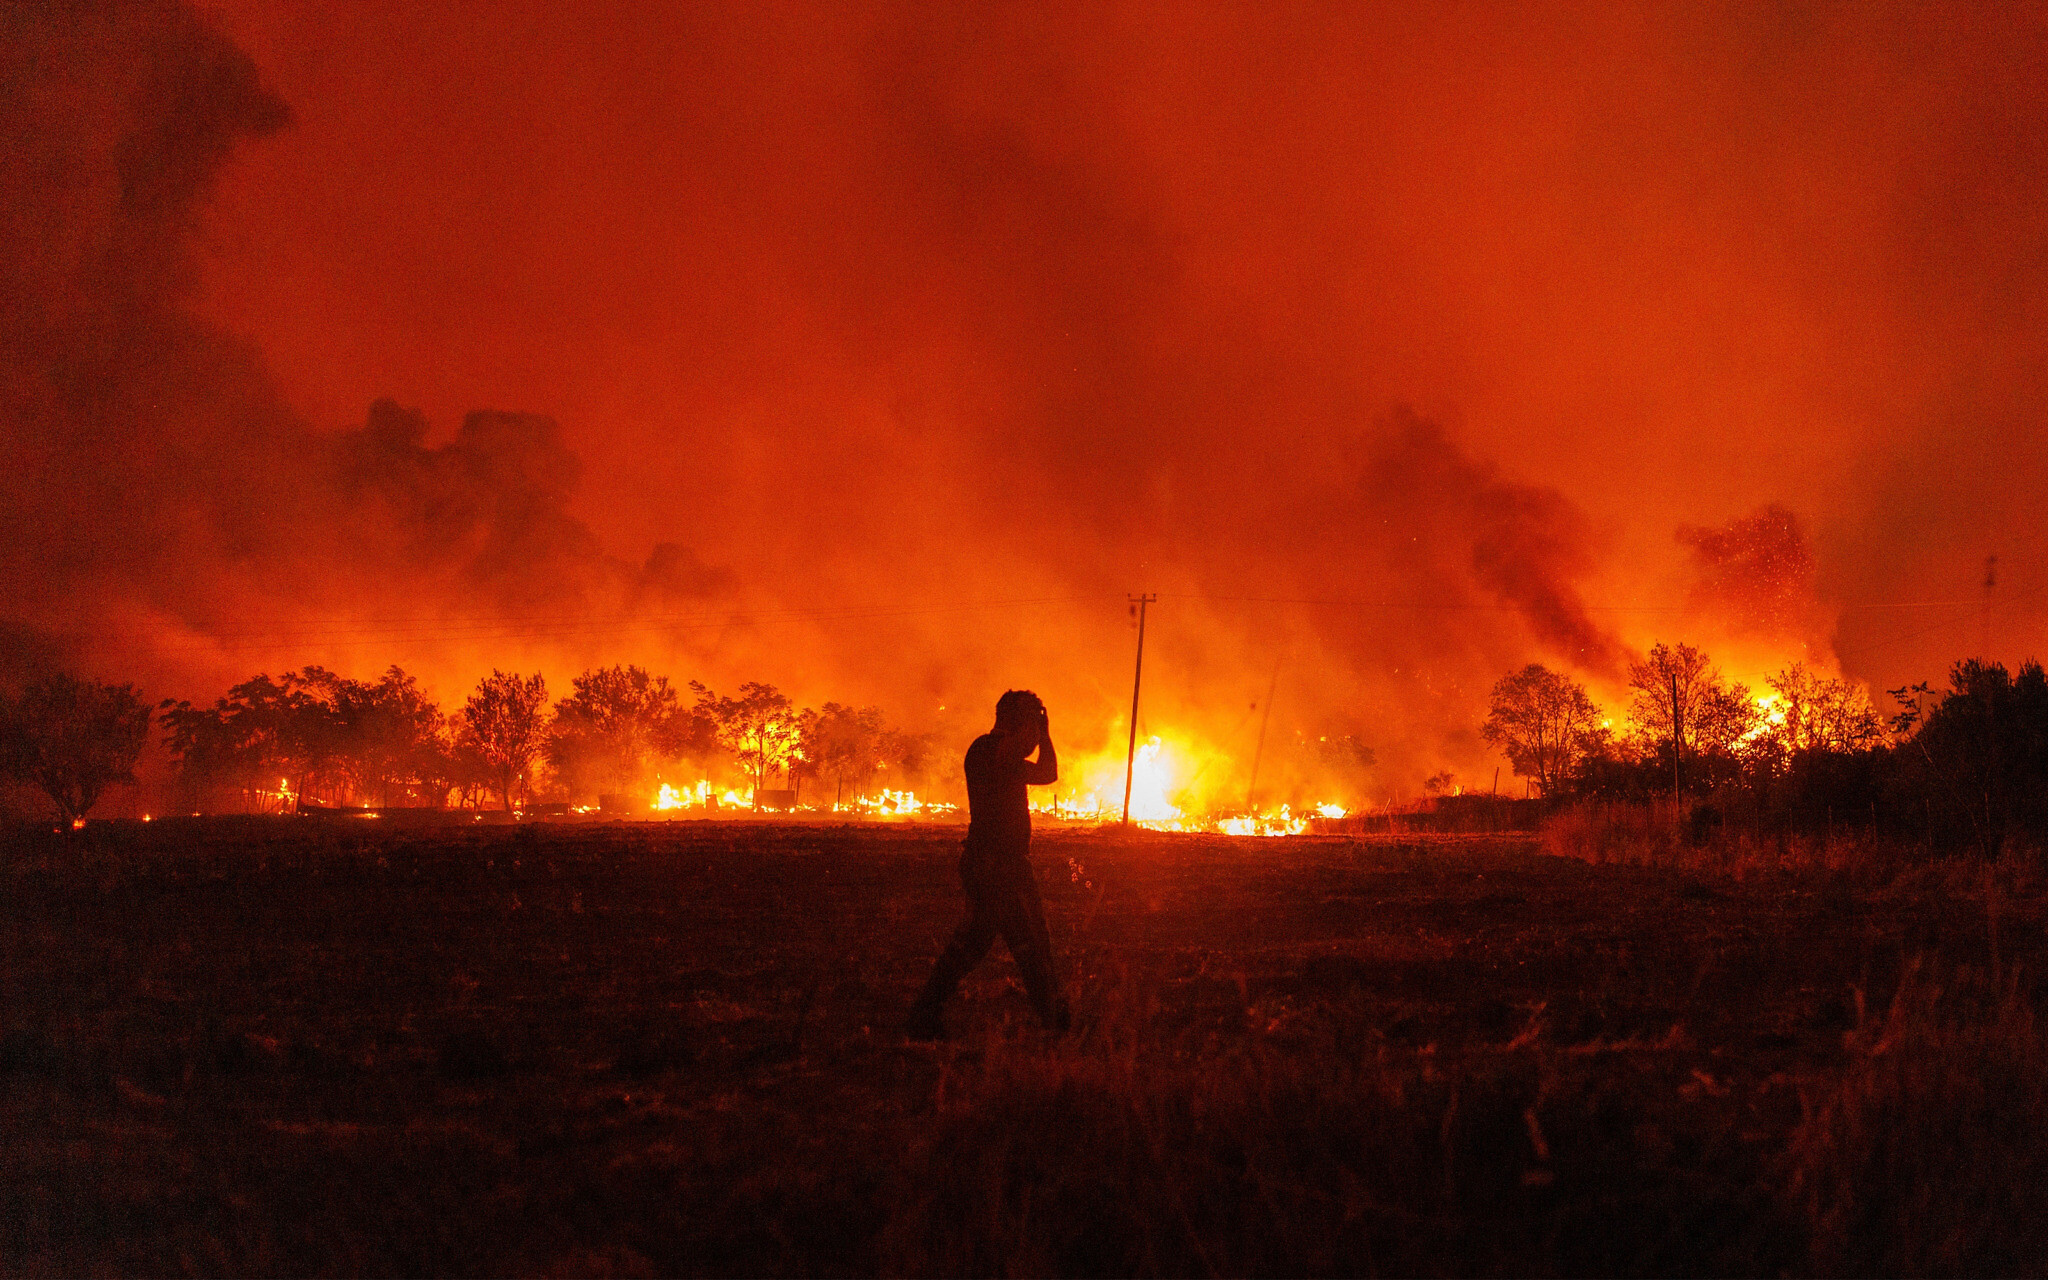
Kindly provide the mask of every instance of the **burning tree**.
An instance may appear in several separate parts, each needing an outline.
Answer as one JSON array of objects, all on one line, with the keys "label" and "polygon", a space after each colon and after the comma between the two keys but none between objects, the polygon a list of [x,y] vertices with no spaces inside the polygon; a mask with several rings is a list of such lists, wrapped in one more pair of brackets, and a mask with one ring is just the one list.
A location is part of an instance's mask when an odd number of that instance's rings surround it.
[{"label": "burning tree", "polygon": [[1769,715],[1773,721],[1768,736],[1790,756],[1806,752],[1853,752],[1876,745],[1883,737],[1883,723],[1863,691],[1845,680],[1820,676],[1802,662],[1796,662],[1767,681],[1777,697]]},{"label": "burning tree", "polygon": [[572,692],[558,704],[547,745],[548,757],[571,790],[623,792],[641,784],[653,762],[681,757],[695,744],[699,717],[681,707],[668,678],[653,676],[639,666],[615,666],[582,673],[572,681]]},{"label": "burning tree", "polygon": [[1759,726],[1760,714],[1745,685],[1726,683],[1704,653],[1684,643],[1672,649],[1661,643],[1653,646],[1644,660],[1630,664],[1630,685],[1634,691],[1629,716],[1637,736],[1654,755],[1670,752],[1674,790],[1683,789],[1685,760],[1706,761],[1731,757],[1740,743]]},{"label": "burning tree", "polygon": [[0,703],[0,764],[9,776],[34,784],[48,795],[65,821],[80,820],[93,808],[107,784],[134,781],[134,769],[150,727],[151,711],[130,684],[108,685],[59,673],[30,683],[17,698]]},{"label": "burning tree", "polygon": [[1598,712],[1583,685],[1534,662],[1501,678],[1493,688],[1489,715],[1481,729],[1485,740],[1503,749],[1517,775],[1533,779],[1539,791],[1550,796],[1574,775],[1583,759],[1600,748],[1606,736]]},{"label": "burning tree", "polygon": [[462,746],[472,751],[487,770],[502,798],[506,811],[512,810],[514,785],[521,784],[546,745],[546,684],[540,672],[527,677],[496,670],[482,680],[463,708]]},{"label": "burning tree", "polygon": [[695,680],[689,686],[697,694],[697,710],[714,726],[718,743],[730,752],[752,780],[756,806],[768,775],[774,769],[787,769],[801,745],[799,720],[790,699],[773,686],[757,682],[743,683],[737,699],[719,695]]}]

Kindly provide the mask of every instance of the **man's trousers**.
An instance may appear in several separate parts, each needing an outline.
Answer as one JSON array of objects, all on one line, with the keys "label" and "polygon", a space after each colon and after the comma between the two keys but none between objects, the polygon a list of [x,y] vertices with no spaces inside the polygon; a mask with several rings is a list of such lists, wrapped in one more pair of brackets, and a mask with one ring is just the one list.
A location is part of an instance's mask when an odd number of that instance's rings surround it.
[{"label": "man's trousers", "polygon": [[934,1017],[962,979],[985,957],[998,936],[1004,938],[1034,1008],[1046,1026],[1063,1029],[1068,1018],[1056,976],[1042,902],[1028,858],[1028,847],[981,849],[968,846],[962,854],[960,872],[969,907],[969,916],[957,929],[937,961],[930,978],[915,1007],[919,1014]]}]

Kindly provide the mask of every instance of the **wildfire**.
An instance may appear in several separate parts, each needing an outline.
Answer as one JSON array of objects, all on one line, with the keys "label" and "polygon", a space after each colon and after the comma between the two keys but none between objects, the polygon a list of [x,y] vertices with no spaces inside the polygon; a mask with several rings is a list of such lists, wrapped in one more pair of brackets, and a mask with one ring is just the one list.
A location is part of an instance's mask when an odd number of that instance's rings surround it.
[{"label": "wildfire", "polygon": [[280,778],[276,790],[271,790],[258,787],[252,788],[250,793],[255,797],[259,811],[280,813],[291,812],[299,798],[292,788],[288,778]]},{"label": "wildfire", "polygon": [[[1183,810],[1168,798],[1173,781],[1172,759],[1156,735],[1138,747],[1130,766],[1130,820],[1161,829],[1180,829]],[[1124,760],[1104,755],[1090,759],[1078,770],[1086,780],[1085,789],[1061,799],[1057,794],[1032,806],[1036,811],[1067,819],[1103,821],[1119,820],[1122,815]]]},{"label": "wildfire", "polygon": [[[1335,802],[1244,812],[1210,806],[1213,797],[1197,785],[1205,774],[1213,780],[1232,776],[1231,761],[1222,754],[1152,736],[1141,742],[1130,762],[1129,815],[1133,823],[1157,830],[1256,836],[1299,835],[1315,829],[1315,823],[1345,819],[1349,810]],[[1033,802],[1033,811],[1066,821],[1104,823],[1121,821],[1124,801],[1125,757],[1121,751],[1106,749],[1066,768],[1081,784],[1072,790],[1061,788]],[[856,814],[875,819],[958,819],[963,807],[918,795],[915,791],[884,788],[843,801],[798,805],[796,814]],[[710,780],[700,780],[691,785],[657,781],[655,794],[647,801],[648,812],[671,815],[687,810],[750,809],[752,798],[736,789],[720,791]]]},{"label": "wildfire", "polygon": [[656,797],[651,806],[655,811],[670,811],[688,807],[703,807],[710,793],[710,784],[706,781],[701,781],[695,788],[680,790],[668,782],[661,783]]},{"label": "wildfire", "polygon": [[1176,830],[1184,811],[1168,798],[1168,789],[1172,782],[1171,758],[1165,755],[1161,739],[1155,735],[1138,748],[1130,766],[1130,795],[1129,810],[1132,820]]},{"label": "wildfire", "polygon": [[[910,790],[885,789],[872,794],[860,795],[842,803],[801,804],[793,811],[799,813],[858,813],[880,817],[942,817],[960,812],[958,806],[922,798]],[[650,812],[672,814],[687,810],[752,809],[752,796],[737,789],[720,790],[710,780],[700,780],[691,786],[658,781],[655,795],[646,803]],[[576,806],[573,811],[580,814],[597,811],[589,806]]]},{"label": "wildfire", "polygon": [[[1284,803],[1278,810],[1252,813],[1198,813],[1188,767],[1195,750],[1171,747],[1155,735],[1140,745],[1130,763],[1130,821],[1154,830],[1201,831],[1250,836],[1298,835],[1310,831],[1313,821],[1342,819],[1349,811],[1331,801],[1296,811]],[[1107,753],[1087,759],[1076,771],[1085,781],[1079,790],[1034,803],[1033,810],[1060,819],[1085,822],[1117,822],[1123,813],[1124,757]]]},{"label": "wildfire", "polygon": [[1747,746],[1780,730],[1785,723],[1787,712],[1782,698],[1773,692],[1755,696],[1753,700],[1758,712],[1757,722],[1737,740],[1739,745]]},{"label": "wildfire", "polygon": [[1231,816],[1218,820],[1217,829],[1224,834],[1247,836],[1270,836],[1302,834],[1309,826],[1309,817],[1294,815],[1288,806],[1283,804],[1277,814]]},{"label": "wildfire", "polygon": [[719,794],[709,780],[701,780],[693,787],[678,788],[672,784],[664,782],[659,785],[658,791],[650,806],[653,811],[668,812],[689,808],[749,808],[752,799],[731,788]]},{"label": "wildfire", "polygon": [[838,807],[879,816],[939,816],[958,812],[958,806],[922,800],[912,791],[883,789],[876,796],[858,796],[852,804]]}]

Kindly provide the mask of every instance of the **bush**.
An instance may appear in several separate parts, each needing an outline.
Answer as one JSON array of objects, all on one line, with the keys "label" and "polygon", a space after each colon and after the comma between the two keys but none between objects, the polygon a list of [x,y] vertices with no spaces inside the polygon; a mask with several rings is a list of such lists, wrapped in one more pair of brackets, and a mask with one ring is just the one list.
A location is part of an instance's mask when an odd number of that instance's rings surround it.
[{"label": "bush", "polygon": [[0,705],[0,765],[9,776],[36,785],[50,798],[64,821],[81,819],[92,809],[108,784],[131,781],[151,722],[151,711],[131,685],[107,685],[58,673],[30,684],[17,698]]}]

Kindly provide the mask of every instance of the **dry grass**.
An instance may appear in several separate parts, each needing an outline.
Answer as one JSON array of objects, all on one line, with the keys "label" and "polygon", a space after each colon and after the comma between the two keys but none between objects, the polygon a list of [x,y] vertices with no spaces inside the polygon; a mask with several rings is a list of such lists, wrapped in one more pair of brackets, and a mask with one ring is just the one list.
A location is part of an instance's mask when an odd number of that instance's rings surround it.
[{"label": "dry grass", "polygon": [[[1087,1044],[994,1053],[953,1084],[930,1129],[915,1146],[885,1240],[883,1271],[916,1274],[1092,1275],[1547,1274],[1750,1269],[1798,1259],[1797,1232],[1757,1179],[1753,1156],[1734,1141],[1675,1141],[1663,1104],[1718,1103],[1686,1064],[1698,1056],[1682,1035],[1566,1051],[1533,1023],[1507,1041],[1448,1055],[1380,1045],[1356,1057],[1253,1044],[1213,1058],[1155,1043],[1106,1052]],[[1613,1069],[1625,1062],[1627,1075],[1657,1079],[1664,1102],[1614,1092]]]},{"label": "dry grass", "polygon": [[1805,1116],[1785,1152],[1785,1193],[1808,1227],[1813,1270],[1842,1275],[2037,1275],[2048,1262],[2048,1046],[2042,1035],[2035,1001],[2015,979],[1996,985],[1984,972],[1915,965],[1886,1009],[1847,1037],[1848,1061],[1842,1069],[1808,1082]]},{"label": "dry grass", "polygon": [[1577,803],[1546,816],[1538,828],[1541,845],[1549,853],[1602,865],[1653,867],[1742,879],[1761,875],[1822,873],[1867,884],[1887,880],[1909,868],[1935,860],[1922,847],[1865,826],[1846,825],[1823,833],[1759,830],[1739,822],[1727,821],[1712,806],[1693,801],[1665,801],[1648,804],[1590,801]]},{"label": "dry grass", "polygon": [[1271,841],[1054,833],[1038,852],[1050,914],[1078,1008],[1075,1036],[1041,1034],[1001,960],[969,981],[948,1045],[907,1045],[892,1030],[958,908],[947,830],[699,825],[358,834],[254,824],[62,841],[18,836],[0,848],[0,1130],[0,1254],[9,1273],[808,1274],[1574,1274],[2042,1270],[2043,1050],[2036,1022],[2046,880],[2037,861],[1915,866],[1880,882],[1771,859],[1681,865],[1619,847],[1605,865],[1541,856],[1525,841],[1463,838]]}]

